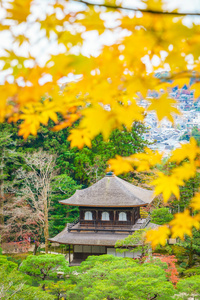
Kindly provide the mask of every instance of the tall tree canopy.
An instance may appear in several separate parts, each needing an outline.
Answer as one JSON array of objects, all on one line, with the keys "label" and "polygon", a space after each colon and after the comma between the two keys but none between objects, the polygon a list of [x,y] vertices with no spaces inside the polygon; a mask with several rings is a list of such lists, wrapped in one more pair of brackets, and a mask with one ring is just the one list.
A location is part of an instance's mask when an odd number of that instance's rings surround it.
[{"label": "tall tree canopy", "polygon": [[[31,134],[36,135],[41,125],[48,125],[49,119],[54,122],[53,130],[57,131],[71,125],[79,119],[79,125],[72,129],[68,139],[72,145],[81,148],[85,145],[91,147],[91,140],[101,133],[104,139],[108,139],[113,129],[125,127],[130,130],[134,121],[144,121],[146,113],[155,111],[159,121],[166,117],[173,122],[175,114],[180,114],[176,101],[169,96],[168,91],[175,85],[180,86],[190,83],[195,90],[195,98],[199,96],[200,91],[199,74],[199,15],[196,10],[192,13],[182,12],[178,9],[171,8],[168,1],[147,0],[139,1],[130,7],[125,7],[125,1],[105,0],[100,3],[85,0],[73,1],[63,0],[43,2],[35,0],[24,1],[20,0],[8,1],[2,1],[1,33],[3,37],[7,34],[9,41],[3,45],[4,54],[1,58],[4,72],[4,83],[0,88],[1,97],[0,108],[0,121],[19,122],[19,134],[25,138]],[[167,172],[156,172],[157,177],[152,183],[155,188],[155,195],[162,194],[166,203],[172,194],[179,199],[179,187],[198,172],[200,149],[192,138],[189,143],[174,151],[166,164],[173,162],[175,167]],[[191,235],[193,227],[199,228],[200,214],[191,215],[191,210],[186,209],[167,225],[161,227],[148,236],[148,241],[153,241],[153,245],[159,243],[163,244],[170,235],[183,238],[185,233]],[[119,156],[109,161],[111,169],[117,174],[130,171],[135,168],[139,171],[148,170],[162,161],[162,155],[146,148],[146,153],[133,155],[124,158]],[[200,194],[196,194],[192,200],[191,209],[200,210]],[[96,51],[92,51],[89,43],[91,38],[95,39]]]}]

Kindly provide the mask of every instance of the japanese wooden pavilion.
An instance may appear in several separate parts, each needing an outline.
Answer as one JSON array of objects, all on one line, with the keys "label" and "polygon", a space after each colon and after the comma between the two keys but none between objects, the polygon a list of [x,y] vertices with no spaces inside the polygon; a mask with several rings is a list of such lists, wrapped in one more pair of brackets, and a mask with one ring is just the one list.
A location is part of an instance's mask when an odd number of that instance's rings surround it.
[{"label": "japanese wooden pavilion", "polygon": [[[78,264],[90,255],[112,254],[118,256],[124,256],[135,257],[138,255],[132,252],[116,253],[114,246],[117,240],[123,239],[137,230],[146,227],[152,227],[149,223],[151,219],[140,219],[140,208],[148,205],[153,199],[153,191],[147,190],[131,184],[108,172],[104,178],[86,189],[76,191],[74,195],[68,199],[59,202],[65,205],[79,206],[80,216],[79,220],[72,224],[68,224],[64,230],[53,238],[49,239],[52,242],[63,244],[73,245],[73,261],[69,263],[72,265]],[[69,251],[69,261],[70,259],[70,249]]]}]

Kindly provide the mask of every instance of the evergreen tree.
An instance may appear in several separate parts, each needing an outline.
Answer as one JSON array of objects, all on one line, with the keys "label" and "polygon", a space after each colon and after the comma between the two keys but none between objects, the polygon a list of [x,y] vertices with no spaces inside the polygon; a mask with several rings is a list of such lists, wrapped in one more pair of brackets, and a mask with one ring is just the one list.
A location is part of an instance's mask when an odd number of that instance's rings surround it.
[{"label": "evergreen tree", "polygon": [[62,174],[54,177],[52,183],[52,190],[51,201],[52,207],[50,208],[49,215],[50,216],[49,227],[50,236],[54,236],[63,230],[67,223],[73,222],[79,215],[79,210],[77,206],[73,206],[63,205],[59,203],[59,200],[63,200],[68,198],[74,194],[77,189],[81,189],[82,186],[77,184],[75,180],[74,180],[66,174]]},{"label": "evergreen tree", "polygon": [[7,125],[4,126],[3,127],[1,123],[0,128],[0,150],[1,148],[0,155],[0,225],[2,226],[4,223],[4,204],[6,196],[7,193],[9,189],[13,178],[12,177],[13,174],[20,165],[20,158],[21,154],[16,151],[16,143],[13,138],[12,133],[12,132]]}]

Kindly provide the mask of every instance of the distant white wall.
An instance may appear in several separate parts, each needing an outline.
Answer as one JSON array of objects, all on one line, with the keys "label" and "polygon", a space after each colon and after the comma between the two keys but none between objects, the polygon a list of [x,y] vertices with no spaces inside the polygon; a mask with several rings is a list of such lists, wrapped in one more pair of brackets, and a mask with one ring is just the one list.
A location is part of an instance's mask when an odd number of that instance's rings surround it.
[{"label": "distant white wall", "polygon": [[100,253],[104,254],[106,251],[106,250],[105,246],[97,246],[81,245],[74,245],[74,252],[81,253],[92,253],[96,254],[95,253],[99,254]]},{"label": "distant white wall", "polygon": [[138,250],[138,252],[134,252],[134,253],[129,251],[121,253],[122,252],[118,252],[114,249],[116,248],[107,248],[107,254],[112,255],[118,257],[124,257],[135,258],[139,258],[141,254]]},{"label": "distant white wall", "polygon": [[[74,253],[83,253],[100,254],[105,254],[106,252],[106,247],[104,246],[99,246],[81,245],[74,245]],[[121,253],[116,251],[115,248],[109,247],[111,248],[107,248],[107,254],[112,255],[118,257],[124,257],[135,258],[139,258],[141,254],[139,251],[134,253],[129,251]]]}]

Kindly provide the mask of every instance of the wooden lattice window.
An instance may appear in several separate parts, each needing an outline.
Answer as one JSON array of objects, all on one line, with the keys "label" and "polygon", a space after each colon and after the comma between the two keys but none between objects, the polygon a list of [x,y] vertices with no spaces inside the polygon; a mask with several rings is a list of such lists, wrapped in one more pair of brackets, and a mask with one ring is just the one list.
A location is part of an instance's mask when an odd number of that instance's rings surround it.
[{"label": "wooden lattice window", "polygon": [[102,212],[101,220],[102,219],[104,221],[109,221],[110,219],[109,213],[107,212]]},{"label": "wooden lattice window", "polygon": [[87,220],[93,220],[93,216],[91,211],[86,211],[85,214],[84,219]]},{"label": "wooden lattice window", "polygon": [[124,212],[120,212],[119,215],[119,221],[127,221],[127,213]]}]

